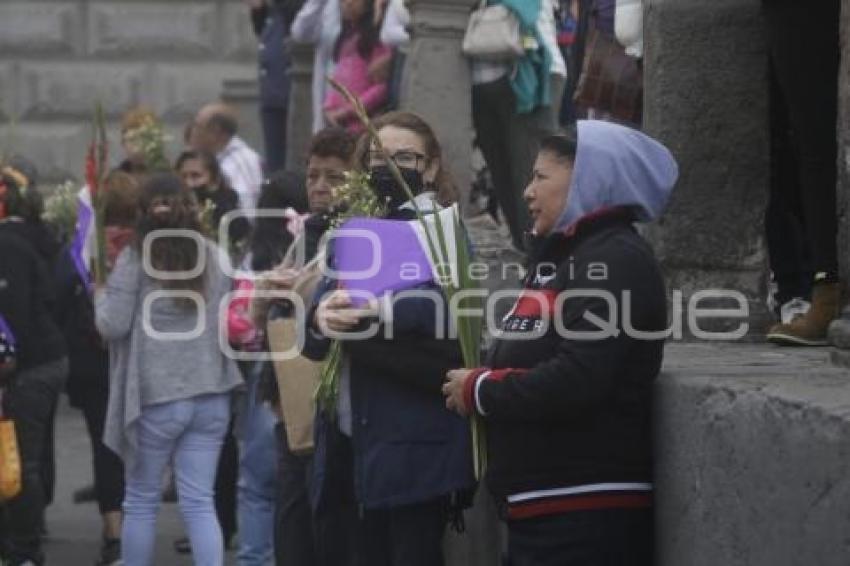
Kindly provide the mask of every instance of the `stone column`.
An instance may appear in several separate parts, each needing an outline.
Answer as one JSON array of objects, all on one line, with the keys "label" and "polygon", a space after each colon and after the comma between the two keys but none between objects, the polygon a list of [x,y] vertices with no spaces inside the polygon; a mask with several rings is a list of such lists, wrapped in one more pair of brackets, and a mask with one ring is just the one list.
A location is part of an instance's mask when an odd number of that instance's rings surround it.
[{"label": "stone column", "polygon": [[[751,336],[763,333],[769,321],[764,301],[767,287],[767,258],[764,231],[764,213],[767,201],[769,169],[767,54],[759,0],[647,0],[645,18],[645,130],[668,146],[678,160],[681,176],[663,220],[647,230],[665,270],[669,291],[682,290],[685,300],[701,289],[733,289],[743,293],[749,304]],[[701,321],[700,328],[713,331],[739,327],[740,321],[731,319],[712,328],[709,320]],[[709,300],[699,306],[710,306]]]},{"label": "stone column", "polygon": [[257,80],[251,79],[225,79],[223,84],[221,100],[234,108],[238,112],[239,126],[238,134],[250,146],[262,154],[264,146],[262,130],[259,113],[259,84]]},{"label": "stone column", "polygon": [[[460,50],[469,15],[478,0],[408,0],[412,21],[412,39],[405,65],[401,97],[401,108],[421,115],[432,125],[442,145],[444,159],[454,178],[460,193],[461,204],[467,202],[472,178],[471,157],[473,135],[469,63]],[[491,566],[498,563],[503,539],[493,503],[483,484],[478,490],[474,507],[465,513],[466,533],[461,535],[450,533],[446,539],[447,565],[452,566]]]},{"label": "stone column", "polygon": [[477,0],[408,0],[407,4],[411,12],[412,22],[412,40],[405,67],[401,99],[401,108],[421,114],[434,128],[443,148],[443,155],[461,193],[461,202],[466,202],[471,182],[471,150],[473,136],[471,106],[471,86],[468,60],[461,54],[461,43],[471,9],[477,4]]},{"label": "stone column", "polygon": [[[469,15],[478,0],[408,0],[412,21],[412,39],[405,65],[401,97],[401,108],[421,115],[432,125],[440,141],[445,161],[453,176],[460,192],[461,203],[467,202],[471,183],[471,153],[473,136],[469,63],[461,52],[461,45]],[[465,513],[466,533],[461,535],[449,533],[446,540],[447,565],[452,566],[490,566],[498,564],[502,538],[494,506],[483,484],[478,490],[474,507]]]},{"label": "stone column", "polygon": [[312,45],[298,43],[290,40],[287,47],[290,55],[290,91],[287,124],[287,130],[286,159],[287,169],[303,171],[305,167],[305,159],[312,133],[312,84],[314,49]]}]

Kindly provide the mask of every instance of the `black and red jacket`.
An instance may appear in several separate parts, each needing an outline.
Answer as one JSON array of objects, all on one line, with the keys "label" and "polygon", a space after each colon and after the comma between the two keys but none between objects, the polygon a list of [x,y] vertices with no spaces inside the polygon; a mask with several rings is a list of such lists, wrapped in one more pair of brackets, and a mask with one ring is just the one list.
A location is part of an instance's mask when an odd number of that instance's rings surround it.
[{"label": "black and red jacket", "polygon": [[[488,367],[479,369],[466,381],[466,402],[485,418],[488,448],[487,483],[511,520],[587,509],[645,507],[652,504],[651,407],[653,381],[659,372],[663,354],[663,337],[636,336],[640,332],[658,332],[667,329],[666,293],[660,269],[649,245],[635,232],[627,209],[614,209],[583,219],[571,233],[557,233],[540,242],[531,260],[522,295],[502,322],[503,335],[497,337],[488,357]],[[597,333],[596,339],[579,338],[576,333]]]}]

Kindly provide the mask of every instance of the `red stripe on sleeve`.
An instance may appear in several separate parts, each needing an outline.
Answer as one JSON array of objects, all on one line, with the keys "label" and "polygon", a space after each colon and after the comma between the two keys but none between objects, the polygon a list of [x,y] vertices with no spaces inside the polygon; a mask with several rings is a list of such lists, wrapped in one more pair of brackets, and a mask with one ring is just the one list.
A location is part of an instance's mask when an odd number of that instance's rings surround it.
[{"label": "red stripe on sleeve", "polygon": [[464,389],[463,394],[464,402],[468,410],[472,413],[478,412],[475,401],[475,388],[476,384],[483,374],[490,370],[487,368],[477,368],[468,375],[464,384]]},{"label": "red stripe on sleeve", "polygon": [[527,374],[529,371],[528,369],[506,368],[496,370],[490,370],[490,374],[487,379],[492,379],[496,381],[503,381],[509,374],[513,373],[521,375]]}]

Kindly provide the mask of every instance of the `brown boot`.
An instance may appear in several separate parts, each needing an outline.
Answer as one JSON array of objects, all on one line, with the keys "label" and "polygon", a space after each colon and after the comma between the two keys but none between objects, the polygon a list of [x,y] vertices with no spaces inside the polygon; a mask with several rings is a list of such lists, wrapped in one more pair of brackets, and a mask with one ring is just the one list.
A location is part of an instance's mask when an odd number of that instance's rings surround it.
[{"label": "brown boot", "polygon": [[798,316],[788,324],[777,324],[770,329],[767,335],[767,340],[777,344],[796,346],[828,346],[827,333],[829,325],[840,314],[840,283],[822,283],[814,286],[813,290],[811,308],[806,314]]}]

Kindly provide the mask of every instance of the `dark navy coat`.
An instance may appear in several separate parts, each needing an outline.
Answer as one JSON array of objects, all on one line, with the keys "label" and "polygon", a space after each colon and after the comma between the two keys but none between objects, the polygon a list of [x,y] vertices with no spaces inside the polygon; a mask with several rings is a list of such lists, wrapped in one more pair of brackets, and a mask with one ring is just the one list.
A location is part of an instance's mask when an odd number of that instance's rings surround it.
[{"label": "dark navy coat", "polygon": [[[469,421],[447,410],[441,388],[446,372],[463,365],[458,341],[435,338],[436,315],[433,301],[421,298],[406,298],[396,302],[393,313],[394,339],[386,340],[381,330],[374,339],[345,342],[344,351],[350,360],[350,387],[352,414],[352,433],[354,492],[357,503],[365,509],[378,509],[419,503],[454,494],[469,494],[474,484],[472,466]],[[319,414],[317,418],[312,500],[315,508],[329,495],[326,490],[340,478],[334,478],[334,457],[330,436],[339,434],[334,416]],[[319,299],[336,287],[336,281],[325,277],[317,290],[313,306],[309,311],[304,354],[313,359],[323,359],[331,342],[310,329]],[[333,264],[332,249],[329,262]]]}]

